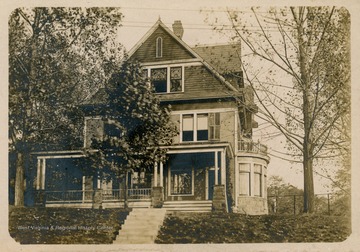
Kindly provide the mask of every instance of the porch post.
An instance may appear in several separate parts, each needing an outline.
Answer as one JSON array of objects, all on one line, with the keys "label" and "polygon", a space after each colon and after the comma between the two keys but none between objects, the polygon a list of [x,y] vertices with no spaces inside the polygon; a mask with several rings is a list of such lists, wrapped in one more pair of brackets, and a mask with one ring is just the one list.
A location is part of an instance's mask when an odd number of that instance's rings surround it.
[{"label": "porch post", "polygon": [[225,150],[222,150],[221,153],[221,184],[224,185],[226,184],[226,161]]},{"label": "porch post", "polygon": [[40,158],[38,158],[37,161],[37,176],[36,189],[38,190],[40,189],[41,175],[41,163],[42,163]]},{"label": "porch post", "polygon": [[42,174],[41,181],[42,179],[41,184],[41,189],[44,190],[45,188],[45,180],[46,164],[46,160],[44,157],[42,164],[42,170],[41,174],[42,172],[41,176]]},{"label": "porch post", "polygon": [[160,186],[163,187],[163,163],[161,160],[160,165]]},{"label": "porch post", "polygon": [[154,167],[154,185],[152,185],[156,187],[158,183],[157,182],[157,174],[158,168],[157,170],[158,166],[157,162],[155,162]]},{"label": "porch post", "polygon": [[214,158],[215,162],[215,185],[218,185],[218,151],[216,151],[214,152],[215,156]]}]

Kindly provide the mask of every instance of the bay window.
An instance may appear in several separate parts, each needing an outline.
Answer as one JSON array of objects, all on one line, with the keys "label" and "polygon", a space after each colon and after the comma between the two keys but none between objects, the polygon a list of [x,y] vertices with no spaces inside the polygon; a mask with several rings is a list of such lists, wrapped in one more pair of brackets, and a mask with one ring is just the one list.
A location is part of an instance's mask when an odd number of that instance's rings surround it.
[{"label": "bay window", "polygon": [[250,164],[239,164],[239,186],[239,194],[242,196],[250,196]]},{"label": "bay window", "polygon": [[261,189],[262,185],[261,180],[261,165],[257,164],[254,164],[254,196],[258,196],[261,197],[262,195]]}]

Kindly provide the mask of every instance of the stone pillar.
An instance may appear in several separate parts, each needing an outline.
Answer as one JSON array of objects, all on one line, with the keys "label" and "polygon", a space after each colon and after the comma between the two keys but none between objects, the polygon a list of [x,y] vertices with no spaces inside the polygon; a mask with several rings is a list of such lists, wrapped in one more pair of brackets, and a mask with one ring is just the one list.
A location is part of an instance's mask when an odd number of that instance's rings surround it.
[{"label": "stone pillar", "polygon": [[163,187],[161,186],[155,186],[152,188],[151,197],[151,206],[154,208],[161,208],[163,204],[164,200]]},{"label": "stone pillar", "polygon": [[215,212],[227,212],[225,192],[225,186],[223,185],[214,185],[213,195],[212,206],[212,210]]},{"label": "stone pillar", "polygon": [[92,208],[95,209],[101,209],[102,207],[102,189],[95,189],[93,193],[93,204]]}]

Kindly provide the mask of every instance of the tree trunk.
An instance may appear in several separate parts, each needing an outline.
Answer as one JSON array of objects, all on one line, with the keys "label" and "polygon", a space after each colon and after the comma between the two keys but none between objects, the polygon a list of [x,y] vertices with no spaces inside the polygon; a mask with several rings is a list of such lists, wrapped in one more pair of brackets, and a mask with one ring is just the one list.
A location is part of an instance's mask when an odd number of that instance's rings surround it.
[{"label": "tree trunk", "polygon": [[17,153],[16,170],[15,189],[15,203],[14,201],[15,206],[24,206],[24,157],[23,153],[19,152]]},{"label": "tree trunk", "polygon": [[308,154],[303,157],[306,158],[305,156],[308,156],[303,162],[304,182],[304,212],[307,213],[312,213],[314,210],[314,192],[313,171],[313,164],[312,159],[308,157],[309,153],[306,153]]}]

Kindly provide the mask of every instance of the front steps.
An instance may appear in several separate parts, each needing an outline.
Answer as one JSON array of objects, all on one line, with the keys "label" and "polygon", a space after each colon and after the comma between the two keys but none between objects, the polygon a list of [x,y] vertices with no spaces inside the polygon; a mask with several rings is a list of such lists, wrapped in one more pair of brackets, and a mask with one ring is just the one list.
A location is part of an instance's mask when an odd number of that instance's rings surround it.
[{"label": "front steps", "polygon": [[208,200],[205,200],[201,201],[165,201],[163,205],[163,209],[165,209],[169,212],[211,212],[212,210],[212,201]]},{"label": "front steps", "polygon": [[165,209],[149,208],[134,208],[127,217],[124,224],[122,226],[121,230],[119,230],[119,234],[116,238],[113,244],[146,244],[153,243],[157,236],[160,227],[163,223],[165,217],[166,211]]}]

